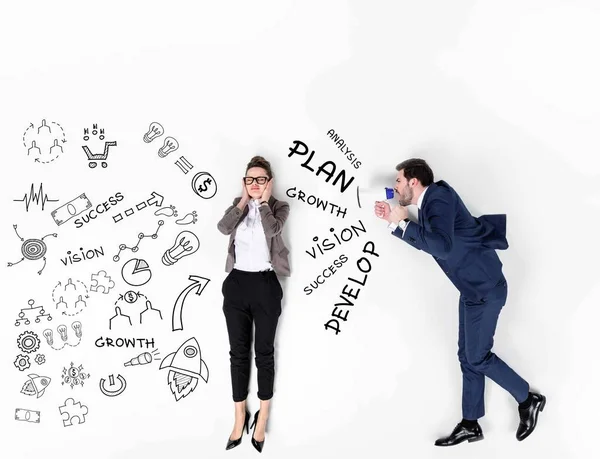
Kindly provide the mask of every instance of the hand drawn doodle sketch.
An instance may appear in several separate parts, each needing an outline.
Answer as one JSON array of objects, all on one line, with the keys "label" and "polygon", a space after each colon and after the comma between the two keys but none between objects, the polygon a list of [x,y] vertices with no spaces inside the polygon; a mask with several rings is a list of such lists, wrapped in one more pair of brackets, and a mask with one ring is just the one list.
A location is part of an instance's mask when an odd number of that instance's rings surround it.
[{"label": "hand drawn doodle sketch", "polygon": [[197,221],[197,215],[196,211],[192,211],[194,212],[188,213],[181,219],[176,220],[176,224],[182,225],[195,224]]},{"label": "hand drawn doodle sketch", "polygon": [[183,173],[186,174],[194,167],[184,156],[180,156],[180,157],[174,164],[178,166]]},{"label": "hand drawn doodle sketch", "polygon": [[178,215],[176,209],[174,205],[168,205],[170,206],[163,207],[154,212],[154,216],[158,216],[177,217]]},{"label": "hand drawn doodle sketch", "polygon": [[[59,412],[63,415],[68,415],[65,417],[63,416],[63,427],[71,426],[77,424],[81,424],[85,423],[86,418],[85,418],[88,413],[88,407],[85,405],[83,405],[79,402],[75,402],[74,398],[69,398],[65,400],[64,405],[59,407]],[[75,419],[78,422],[74,423]]]},{"label": "hand drawn doodle sketch", "polygon": [[196,296],[200,296],[204,289],[211,280],[201,276],[195,275],[190,275],[188,279],[193,282],[184,289],[179,294],[174,305],[172,315],[172,331],[183,330],[182,309],[187,296],[191,292],[195,289]]},{"label": "hand drawn doodle sketch", "polygon": [[124,367],[132,366],[145,365],[150,363],[154,360],[162,360],[158,358],[160,354],[157,348],[151,352],[153,353],[148,352],[144,352],[124,363]]},{"label": "hand drawn doodle sketch", "polygon": [[149,127],[148,131],[144,134],[143,138],[144,142],[148,143],[152,142],[155,138],[162,136],[164,133],[164,129],[162,125],[160,123],[156,122],[152,122],[149,126]]},{"label": "hand drawn doodle sketch", "polygon": [[28,353],[28,354],[37,351],[39,348],[41,343],[39,338],[37,334],[31,331],[26,331],[21,333],[17,339],[17,345],[21,352]]},{"label": "hand drawn doodle sketch", "polygon": [[[82,147],[88,159],[88,164],[90,168],[95,168],[100,161],[103,169],[108,165],[106,161],[110,146],[117,146],[117,141],[106,141],[104,144],[104,152],[99,154],[93,154],[88,145],[83,145]],[[98,128],[98,124],[93,124],[91,132],[89,128],[84,128],[83,140],[87,142],[91,139],[90,133],[99,140],[102,141],[105,139],[105,130],[102,128]]]},{"label": "hand drawn doodle sketch", "polygon": [[71,326],[77,339],[77,343],[73,344],[69,343],[68,329],[66,325],[62,324],[57,327],[57,331],[60,337],[60,340],[55,340],[53,330],[48,328],[44,330],[42,334],[46,340],[47,344],[54,350],[60,350],[67,346],[74,347],[78,346],[81,342],[82,336],[82,324],[78,321],[74,321]]},{"label": "hand drawn doodle sketch", "polygon": [[[129,304],[135,304],[139,300],[143,303],[145,300],[145,307],[139,314],[139,323],[142,324],[144,319],[152,321],[154,317],[162,320],[162,313],[160,310],[153,307],[150,301],[145,295],[140,292],[135,292],[130,290],[119,296],[115,302],[115,306],[121,308],[123,300],[124,301]],[[118,313],[113,317],[116,317],[123,314]],[[129,320],[130,324],[131,326],[131,320]],[[129,317],[128,315],[123,317]]]},{"label": "hand drawn doodle sketch", "polygon": [[[135,206],[138,211],[148,207],[153,206],[161,207],[164,200],[164,197],[159,194],[153,191],[150,198],[139,203]],[[112,217],[114,222],[116,223],[124,219],[123,214],[119,213]],[[125,216],[131,216],[135,212],[133,207],[124,211]]]},{"label": "hand drawn doodle sketch", "polygon": [[[162,317],[162,312],[158,309],[153,308],[151,302],[148,300],[146,300],[146,307],[140,314],[140,324],[142,324],[144,314],[149,312],[154,313],[155,317],[157,312],[160,319],[160,320],[164,319]],[[150,315],[149,313],[146,317]]]},{"label": "hand drawn doodle sketch", "polygon": [[97,293],[99,289],[102,288],[102,294],[108,294],[112,288],[114,288],[115,284],[111,277],[107,275],[106,271],[101,270],[97,273],[91,275],[91,282],[96,282],[95,284],[91,283],[90,290]]},{"label": "hand drawn doodle sketch", "polygon": [[57,283],[52,292],[52,298],[58,312],[60,314],[68,316],[73,316],[78,314],[86,308],[87,304],[86,300],[90,298],[87,286],[82,281],[69,278],[67,283],[63,285],[61,281]]},{"label": "hand drawn doodle sketch", "polygon": [[85,380],[90,378],[90,374],[83,371],[83,365],[79,365],[78,367],[75,367],[72,361],[69,368],[63,368],[62,385],[68,384],[72,389],[76,386],[79,385],[83,387]]},{"label": "hand drawn doodle sketch", "polygon": [[29,194],[25,193],[21,199],[13,199],[13,201],[18,202],[24,202],[27,212],[29,211],[29,207],[32,202],[35,202],[39,207],[40,205],[43,212],[46,202],[58,202],[58,199],[50,199],[43,189],[43,185],[41,182],[37,193],[34,189],[34,185],[32,182]]},{"label": "hand drawn doodle sketch", "polygon": [[27,409],[15,408],[15,420],[19,421],[23,421],[35,423],[40,423],[40,411]]},{"label": "hand drawn doodle sketch", "polygon": [[158,150],[158,156],[162,158],[166,157],[166,156],[175,151],[179,148],[179,144],[175,138],[171,137],[166,137],[164,140],[163,146]]},{"label": "hand drawn doodle sketch", "polygon": [[101,162],[102,168],[106,168],[108,164],[105,160],[107,159],[110,146],[117,146],[117,141],[106,141],[105,144],[103,153],[95,154],[92,153],[87,145],[82,147],[86,155],[88,160],[88,164],[90,168],[95,168],[99,162]]},{"label": "hand drawn doodle sketch", "polygon": [[190,338],[179,347],[177,351],[166,356],[161,362],[159,369],[169,368],[167,380],[172,393],[177,401],[189,395],[197,386],[198,382],[198,378],[202,378],[205,382],[208,382],[209,373],[206,364],[202,359],[198,342],[195,338]]},{"label": "hand drawn doodle sketch", "polygon": [[63,153],[62,144],[66,143],[66,137],[62,126],[58,123],[51,121],[48,125],[45,119],[43,119],[40,126],[35,127],[33,123],[29,124],[24,133],[22,138],[24,147],[27,149],[27,155],[32,158],[35,162],[42,163],[48,163],[54,161]]},{"label": "hand drawn doodle sketch", "polygon": [[126,380],[122,375],[118,374],[117,379],[119,383],[118,386],[115,382],[115,378],[113,374],[109,375],[109,381],[107,385],[105,378],[101,378],[99,384],[100,391],[105,395],[110,397],[114,397],[119,395],[123,393],[127,386]]},{"label": "hand drawn doodle sketch", "polygon": [[193,178],[191,184],[192,188],[197,195],[204,199],[209,199],[215,196],[217,190],[217,186],[216,182],[214,178],[210,173],[206,172],[198,172]]},{"label": "hand drawn doodle sketch", "polygon": [[30,324],[29,318],[27,317],[28,313],[34,314],[33,313],[37,314],[35,321],[36,323],[40,323],[42,317],[46,317],[47,321],[51,321],[52,319],[51,315],[46,313],[42,306],[33,306],[35,302],[33,299],[28,300],[29,306],[25,308],[21,308],[21,312],[19,313],[18,318],[15,323],[15,326],[20,326],[22,321],[26,325]]},{"label": "hand drawn doodle sketch", "polygon": [[8,268],[15,265],[26,259],[33,261],[42,258],[44,262],[43,268],[37,272],[40,276],[46,265],[46,259],[45,255],[47,248],[44,238],[50,236],[57,237],[57,233],[51,233],[44,236],[40,239],[28,239],[26,240],[19,235],[17,231],[17,226],[16,223],[13,227],[17,237],[22,241],[21,252],[23,256],[19,261],[13,263],[8,261]]},{"label": "hand drawn doodle sketch", "polygon": [[[24,354],[29,354],[37,351],[40,347],[41,342],[37,334],[30,331],[22,332],[17,339],[17,345],[19,349],[23,354],[20,354],[15,358],[14,365],[20,371],[30,368],[31,364],[29,356]],[[38,363],[38,357],[34,360]]]},{"label": "hand drawn doodle sketch", "polygon": [[163,264],[167,266],[171,266],[183,257],[188,256],[196,252],[200,246],[200,242],[195,234],[189,231],[183,231],[178,234],[172,247],[163,253],[162,260]]},{"label": "hand drawn doodle sketch", "polygon": [[16,358],[14,362],[14,366],[20,371],[24,371],[26,369],[30,368],[31,362],[30,364],[29,356],[27,355],[19,354]]},{"label": "hand drawn doodle sketch", "polygon": [[109,330],[112,330],[113,324],[113,320],[117,319],[117,320],[122,322],[123,323],[128,323],[130,327],[132,324],[130,316],[122,314],[120,307],[116,306],[118,307],[115,307],[115,315],[109,319]]},{"label": "hand drawn doodle sketch", "polygon": [[142,239],[149,237],[155,240],[158,236],[158,232],[161,226],[164,225],[164,221],[159,219],[157,228],[153,234],[149,234],[147,235],[143,233],[138,233],[138,240],[135,246],[131,247],[124,244],[119,244],[119,251],[113,258],[114,263],[120,261],[120,252],[127,249],[132,251],[130,252],[136,253],[139,249],[139,245]]},{"label": "hand drawn doodle sketch", "polygon": [[[195,224],[197,221],[197,211],[193,211],[188,213],[182,218],[175,221],[176,224],[181,225]],[[161,208],[153,214],[157,216],[162,215],[169,217],[177,217],[178,215],[175,206],[171,205],[170,206]]]},{"label": "hand drawn doodle sketch", "polygon": [[91,201],[87,197],[85,193],[84,193],[52,211],[51,214],[56,224],[59,226],[88,209],[92,207]]},{"label": "hand drawn doodle sketch", "polygon": [[36,354],[35,359],[34,359],[37,364],[40,365],[44,364],[46,362],[44,354]]},{"label": "hand drawn doodle sketch", "polygon": [[51,381],[51,378],[46,376],[40,376],[36,374],[29,374],[28,376],[29,380],[25,382],[21,390],[21,393],[30,396],[36,395],[37,398],[40,398],[44,393]]},{"label": "hand drawn doodle sketch", "polygon": [[126,262],[123,266],[121,272],[124,281],[128,284],[134,286],[140,286],[145,284],[152,278],[152,273],[148,264],[145,260],[135,258]]}]

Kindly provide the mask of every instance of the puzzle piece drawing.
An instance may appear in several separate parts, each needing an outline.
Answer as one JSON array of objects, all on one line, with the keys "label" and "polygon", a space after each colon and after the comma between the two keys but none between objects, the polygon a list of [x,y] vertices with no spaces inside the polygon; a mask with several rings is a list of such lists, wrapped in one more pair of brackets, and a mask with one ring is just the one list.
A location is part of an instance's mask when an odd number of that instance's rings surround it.
[{"label": "puzzle piece drawing", "polygon": [[75,403],[75,400],[72,398],[68,398],[63,406],[59,406],[59,410],[62,415],[67,414],[67,418],[63,418],[63,427],[75,425],[74,424],[73,420],[77,419],[77,424],[81,424],[85,423],[85,417],[88,412],[88,407],[85,405],[83,405],[79,402]]},{"label": "puzzle piece drawing", "polygon": [[96,282],[95,286],[94,283],[90,288],[91,291],[98,292],[99,287],[102,287],[102,293],[108,294],[111,289],[114,288],[115,284],[111,279],[111,277],[107,275],[106,271],[102,270],[97,273],[91,275],[91,280]]}]

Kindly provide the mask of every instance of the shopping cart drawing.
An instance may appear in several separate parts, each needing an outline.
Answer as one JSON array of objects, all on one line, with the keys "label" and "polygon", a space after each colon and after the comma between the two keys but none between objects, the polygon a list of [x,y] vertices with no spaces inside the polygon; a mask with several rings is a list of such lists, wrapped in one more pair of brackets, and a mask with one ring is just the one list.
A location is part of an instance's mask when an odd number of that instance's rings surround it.
[{"label": "shopping cart drawing", "polygon": [[110,145],[111,146],[116,146],[118,142],[114,141],[105,142],[104,152],[100,154],[93,154],[87,145],[82,147],[89,161],[88,165],[91,168],[95,168],[98,162],[102,160],[102,167],[105,168],[107,167],[107,162],[105,161],[107,158]]}]

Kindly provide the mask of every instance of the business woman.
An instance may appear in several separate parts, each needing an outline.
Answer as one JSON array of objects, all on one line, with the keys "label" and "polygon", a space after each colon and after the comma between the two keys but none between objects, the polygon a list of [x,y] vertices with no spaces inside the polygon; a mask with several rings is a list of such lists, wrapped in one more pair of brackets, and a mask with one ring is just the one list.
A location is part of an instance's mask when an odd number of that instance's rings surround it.
[{"label": "business woman", "polygon": [[270,163],[261,156],[254,156],[247,165],[245,175],[242,180],[242,196],[234,199],[217,226],[220,232],[230,236],[228,252],[225,269],[229,274],[223,283],[222,292],[224,296],[223,309],[226,320],[230,345],[230,362],[233,398],[235,406],[235,423],[225,449],[232,449],[240,444],[244,429],[249,432],[248,424],[250,416],[246,406],[250,367],[249,357],[253,322],[255,326],[255,361],[257,369],[259,408],[250,427],[254,427],[251,442],[258,452],[262,452],[270,400],[273,395],[274,371],[274,341],[278,319],[281,312],[282,289],[277,276],[290,276],[288,256],[289,252],[284,243],[281,234],[289,213],[289,204],[272,197],[273,178]]}]

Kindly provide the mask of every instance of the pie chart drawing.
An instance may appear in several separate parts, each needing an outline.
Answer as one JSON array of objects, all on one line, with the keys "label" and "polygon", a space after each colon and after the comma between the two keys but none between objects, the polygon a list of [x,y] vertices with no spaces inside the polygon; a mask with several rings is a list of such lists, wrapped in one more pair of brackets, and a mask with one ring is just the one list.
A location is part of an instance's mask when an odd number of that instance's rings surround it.
[{"label": "pie chart drawing", "polygon": [[128,261],[123,265],[121,273],[124,281],[128,284],[134,286],[140,286],[146,284],[151,279],[152,275],[150,268],[146,261],[142,259],[137,259],[135,258]]}]

